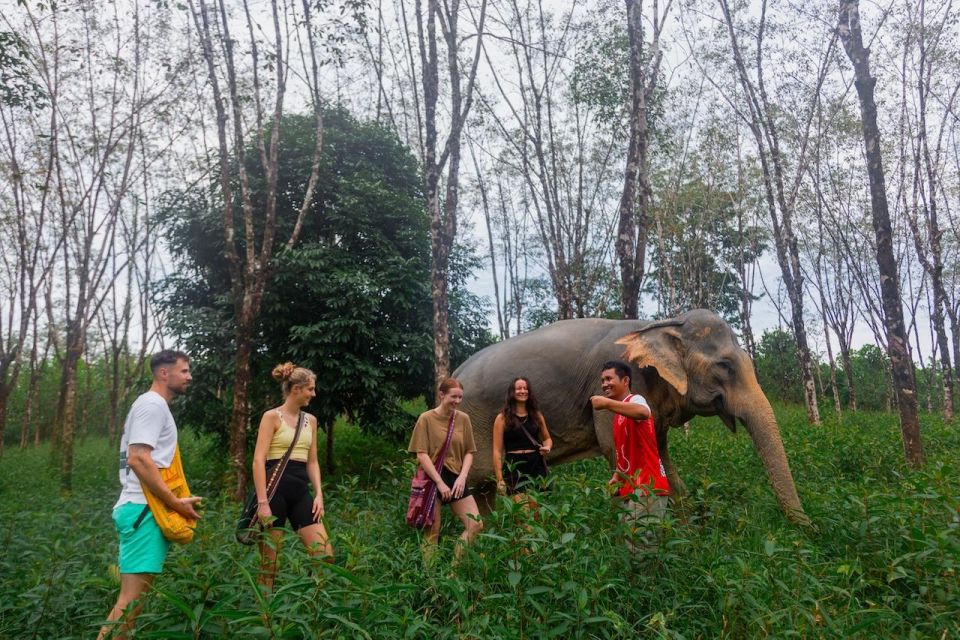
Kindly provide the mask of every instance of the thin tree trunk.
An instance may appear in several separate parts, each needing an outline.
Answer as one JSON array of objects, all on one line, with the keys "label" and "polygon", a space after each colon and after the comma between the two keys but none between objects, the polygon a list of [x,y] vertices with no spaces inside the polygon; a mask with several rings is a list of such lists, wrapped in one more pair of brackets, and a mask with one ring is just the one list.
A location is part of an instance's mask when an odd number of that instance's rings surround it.
[{"label": "thin tree trunk", "polygon": [[[788,198],[784,183],[785,172],[773,110],[767,99],[763,77],[762,55],[767,3],[763,1],[759,26],[757,31],[756,86],[748,75],[728,1],[719,0],[730,39],[739,81],[745,93],[749,115],[745,117],[758,146],[767,209],[771,219],[777,258],[791,307],[790,321],[794,336],[801,370],[805,401],[809,422],[816,427],[820,424],[812,359],[809,347],[804,316],[803,281],[796,238],[793,228],[792,218],[796,192],[796,185]],[[826,62],[832,49],[832,41],[820,69],[815,90],[819,93],[826,71]],[[797,164],[797,177],[801,175],[806,162],[805,154],[807,138],[805,136]],[[812,121],[812,108],[805,125]]]},{"label": "thin tree trunk", "polygon": [[[434,379],[437,386],[450,372],[449,297],[449,261],[456,236],[462,132],[472,104],[477,67],[481,51],[483,27],[486,14],[486,0],[482,0],[479,11],[477,43],[465,90],[461,86],[462,79],[458,51],[460,44],[458,25],[460,7],[459,0],[441,4],[438,0],[427,0],[425,29],[420,0],[416,4],[418,40],[422,74],[421,85],[423,93],[425,142],[424,146],[425,200],[427,211],[431,219],[431,284],[434,345]],[[439,21],[445,43],[450,99],[450,132],[441,150],[438,143],[437,112],[439,89],[440,56],[437,45],[437,25]],[[445,194],[442,203],[440,196],[441,173],[447,166]]]},{"label": "thin tree trunk", "polygon": [[[33,326],[33,333],[29,364],[29,374],[21,425],[20,449],[25,449],[28,443],[33,420],[33,412],[37,402],[41,369],[38,359],[38,319],[35,315]],[[44,352],[43,362],[46,361],[49,346],[48,342]],[[36,429],[39,436],[39,424]]]},{"label": "thin tree trunk", "polygon": [[248,473],[246,462],[247,442],[247,434],[249,430],[249,388],[251,380],[250,358],[252,351],[252,342],[247,324],[240,318],[237,323],[235,338],[236,353],[234,363],[234,377],[232,407],[230,426],[230,457],[234,480],[233,495],[238,499],[246,492]]},{"label": "thin tree trunk", "polygon": [[58,447],[59,453],[60,489],[62,494],[67,495],[72,491],[72,477],[74,458],[74,449],[76,422],[77,381],[77,369],[83,349],[82,340],[79,329],[72,326],[68,331],[67,346],[61,373],[61,403],[60,408],[62,412],[58,416],[57,422],[61,425]]},{"label": "thin tree trunk", "polygon": [[856,388],[854,380],[850,347],[848,344],[841,343],[840,347],[841,359],[848,388],[848,405],[851,411],[858,412],[858,406]]},{"label": "thin tree trunk", "polygon": [[329,473],[333,473],[335,470],[334,455],[334,434],[335,420],[327,424],[326,435],[325,470]]},{"label": "thin tree trunk", "polygon": [[892,232],[887,201],[876,105],[874,95],[876,80],[870,73],[869,54],[862,41],[858,0],[840,0],[838,33],[854,69],[856,89],[859,97],[868,175],[870,184],[871,204],[877,248],[877,260],[880,276],[888,346],[892,372],[892,379],[897,398],[905,458],[909,465],[916,467],[923,464],[924,456],[919,425],[914,370],[903,319],[898,272],[892,245]]}]

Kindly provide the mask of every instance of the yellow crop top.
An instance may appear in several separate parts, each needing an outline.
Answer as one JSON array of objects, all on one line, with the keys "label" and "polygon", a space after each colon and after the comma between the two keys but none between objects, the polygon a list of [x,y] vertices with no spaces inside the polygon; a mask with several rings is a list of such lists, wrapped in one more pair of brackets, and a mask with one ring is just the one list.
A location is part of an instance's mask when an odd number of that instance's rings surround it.
[{"label": "yellow crop top", "polygon": [[[291,426],[284,420],[282,415],[278,409],[281,425],[275,432],[271,441],[267,457],[267,460],[280,459],[284,456],[292,441],[296,431],[296,425]],[[302,462],[307,462],[312,438],[312,429],[309,429],[309,419],[301,431],[298,441],[291,453],[290,459]]]}]

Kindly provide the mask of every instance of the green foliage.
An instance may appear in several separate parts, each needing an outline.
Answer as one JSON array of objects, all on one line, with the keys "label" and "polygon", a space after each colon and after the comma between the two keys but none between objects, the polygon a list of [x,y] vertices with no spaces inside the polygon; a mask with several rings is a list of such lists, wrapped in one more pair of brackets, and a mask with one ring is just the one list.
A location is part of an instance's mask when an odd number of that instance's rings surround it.
[{"label": "green foliage", "polygon": [[739,219],[743,198],[735,192],[715,187],[705,173],[661,192],[654,211],[655,231],[651,230],[649,246],[650,262],[647,291],[658,301],[658,306],[671,315],[690,308],[711,308],[733,325],[740,326],[740,304],[744,289],[739,267],[755,262],[765,249],[764,232],[760,227],[749,225],[745,227]]},{"label": "green foliage", "polygon": [[31,72],[31,55],[27,44],[20,35],[14,32],[0,31],[0,105],[12,107],[19,107],[30,110],[42,107],[47,98],[46,92]]},{"label": "green foliage", "polygon": [[[629,40],[626,28],[626,14],[623,3],[610,0],[601,0],[593,13],[594,19],[578,27],[577,40],[579,44],[570,81],[571,96],[574,102],[596,109],[596,119],[618,137],[627,137],[629,120],[626,112],[631,105],[629,68],[630,64]],[[663,118],[666,101],[665,78],[661,71],[656,88],[647,105],[648,130],[652,140],[659,142],[663,133],[659,126]],[[649,67],[650,42],[644,42],[641,53],[643,65]]]},{"label": "green foliage", "polygon": [[[325,426],[344,412],[380,433],[399,433],[408,426],[409,417],[399,409],[399,400],[428,392],[432,384],[432,325],[429,276],[429,221],[422,204],[421,180],[414,158],[395,136],[376,124],[359,122],[343,110],[325,111],[324,147],[315,195],[298,244],[275,255],[273,279],[265,292],[254,340],[252,402],[254,415],[278,399],[275,382],[268,376],[274,364],[291,359],[317,373],[318,396],[309,408]],[[168,315],[168,325],[195,359],[195,398],[185,419],[221,434],[226,434],[231,381],[234,326],[228,267],[223,251],[222,214],[206,190],[189,190],[169,195],[162,215],[173,253],[181,258],[179,272],[167,281],[163,303]],[[313,119],[287,115],[282,122],[278,180],[278,239],[288,238],[306,187],[313,146]],[[483,301],[460,287],[479,265],[470,248],[457,247],[451,261],[451,335],[453,356],[463,358],[489,342]],[[249,171],[256,207],[263,207],[263,172],[258,153],[251,149]]]},{"label": "green foliage", "polygon": [[[801,372],[792,333],[783,329],[765,331],[757,345],[756,365],[760,384],[769,399],[779,402],[800,403],[804,401],[803,396]],[[879,346],[867,344],[850,352],[850,365],[856,394],[858,410],[885,411],[895,405],[891,387],[889,358]],[[935,413],[941,412],[943,398],[942,371],[938,362],[932,362],[926,368],[914,370],[920,409]],[[837,370],[837,381],[842,407],[849,407],[851,403],[849,383],[841,361],[836,362]],[[820,377],[825,385],[829,385],[830,375],[829,364],[814,357],[814,366],[820,367]],[[818,397],[822,410],[832,406],[832,393],[828,387],[820,390]]]},{"label": "green foliage", "polygon": [[870,410],[883,410],[889,406],[890,398],[890,387],[888,381],[889,359],[882,349],[875,345],[865,345],[851,353],[851,366],[853,374],[853,383],[856,389],[858,406]]},{"label": "green foliage", "polygon": [[[453,371],[474,353],[495,342],[496,338],[489,329],[489,300],[476,295],[467,288],[468,281],[475,273],[483,268],[482,260],[475,245],[464,243],[457,243],[450,257],[449,300],[449,329],[451,345],[450,370]],[[433,397],[431,392],[427,397]]]},{"label": "green foliage", "polygon": [[789,330],[775,329],[764,332],[757,344],[756,366],[758,373],[758,381],[769,399],[784,402],[803,403],[802,379],[800,366],[793,335]]},{"label": "green foliage", "polygon": [[[402,521],[413,462],[394,445],[339,425],[338,474],[324,476],[327,520],[338,558],[334,566],[313,565],[291,533],[283,550],[275,597],[262,599],[253,590],[257,552],[232,542],[232,529],[239,506],[219,497],[210,498],[195,543],[173,550],[139,621],[136,637],[451,638],[736,638],[759,637],[843,638],[944,638],[960,634],[956,612],[960,607],[960,482],[955,459],[960,433],[932,419],[923,423],[928,464],[919,471],[905,467],[894,415],[865,413],[845,417],[842,427],[829,416],[821,429],[808,428],[801,408],[776,409],[802,500],[818,530],[806,532],[788,524],[779,510],[749,438],[730,435],[715,419],[695,419],[689,434],[672,433],[671,450],[691,493],[683,509],[673,508],[655,548],[630,553],[624,543],[627,532],[606,497],[607,463],[597,459],[553,467],[553,490],[539,497],[543,506],[537,520],[502,498],[498,510],[485,518],[485,531],[456,568],[451,565],[453,543],[460,530],[446,509],[442,541],[433,563],[423,563],[416,533]],[[115,450],[103,440],[90,439],[78,448],[76,491],[70,500],[59,497],[57,477],[44,469],[45,448],[8,452],[0,464],[0,637],[92,638],[116,596],[116,538],[109,515],[116,496]],[[215,441],[185,432],[181,440],[187,472],[196,493],[210,496],[227,461]],[[22,471],[30,470],[28,492]]]},{"label": "green foliage", "polygon": [[[103,356],[89,360],[81,359],[77,366],[77,437],[84,438],[92,435],[103,436],[108,434],[111,408],[109,393],[110,380],[109,363]],[[50,436],[55,418],[62,370],[55,359],[51,358],[39,364],[38,400],[33,404],[27,441],[32,443],[39,427],[42,440]],[[4,434],[5,446],[18,446],[26,411],[27,389],[29,381],[29,371],[24,367],[8,400],[7,422]],[[135,398],[149,386],[149,382],[145,379],[134,382],[134,389],[118,406],[118,430],[122,428],[126,410]]]}]

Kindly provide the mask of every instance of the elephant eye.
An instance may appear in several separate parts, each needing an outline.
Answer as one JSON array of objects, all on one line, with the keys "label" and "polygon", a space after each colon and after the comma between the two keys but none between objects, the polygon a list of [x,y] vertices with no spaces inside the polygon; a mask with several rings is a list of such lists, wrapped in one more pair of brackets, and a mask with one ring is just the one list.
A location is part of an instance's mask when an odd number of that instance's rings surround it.
[{"label": "elephant eye", "polygon": [[718,360],[718,365],[722,372],[726,374],[734,374],[734,366],[730,361],[726,360]]}]

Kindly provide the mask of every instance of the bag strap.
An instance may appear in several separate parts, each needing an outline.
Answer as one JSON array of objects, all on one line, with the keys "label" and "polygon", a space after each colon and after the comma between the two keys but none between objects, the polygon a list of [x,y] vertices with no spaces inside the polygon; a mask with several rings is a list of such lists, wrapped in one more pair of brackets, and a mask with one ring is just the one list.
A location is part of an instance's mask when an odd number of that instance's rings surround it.
[{"label": "bag strap", "polygon": [[[306,416],[305,412],[301,410],[298,416],[298,422],[293,439],[291,443],[278,464],[274,468],[268,481],[267,486],[267,500],[271,501],[278,487],[280,478],[298,441],[304,425],[306,421]],[[280,416],[282,422],[282,413]]]},{"label": "bag strap", "polygon": [[451,443],[455,422],[456,410],[453,410],[450,417],[445,442],[438,454],[438,456],[434,463],[438,473],[440,473],[443,465],[443,461]]},{"label": "bag strap", "polygon": [[[523,425],[520,425],[520,429],[532,444],[538,449],[543,445],[538,440],[534,439]],[[529,413],[528,418],[529,420]]]}]

